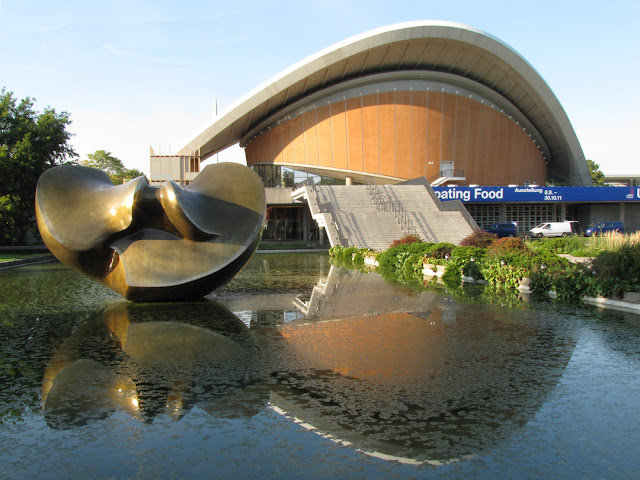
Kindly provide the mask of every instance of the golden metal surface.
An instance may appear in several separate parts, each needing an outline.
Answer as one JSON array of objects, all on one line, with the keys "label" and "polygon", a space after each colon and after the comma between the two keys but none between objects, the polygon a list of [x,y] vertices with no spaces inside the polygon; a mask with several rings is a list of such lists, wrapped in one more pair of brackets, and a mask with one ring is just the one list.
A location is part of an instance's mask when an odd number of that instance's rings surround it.
[{"label": "golden metal surface", "polygon": [[36,194],[36,216],[40,232],[46,245],[59,260],[119,293],[127,299],[137,301],[161,301],[199,298],[224,285],[243,267],[253,254],[259,241],[266,210],[264,188],[258,175],[244,166],[232,162],[206,166],[191,184],[182,188],[170,180],[160,187],[150,187],[143,176],[121,185],[113,186],[105,172],[80,166],[60,166],[46,171],[39,179]]},{"label": "golden metal surface", "polygon": [[222,305],[211,301],[188,303],[165,303],[138,305],[128,302],[117,303],[88,320],[60,345],[48,363],[42,382],[42,406],[47,424],[54,428],[72,428],[106,418],[118,411],[144,422],[152,422],[156,416],[167,416],[177,421],[195,406],[212,415],[234,418],[250,417],[265,407],[270,395],[262,360],[255,340],[244,323]]}]

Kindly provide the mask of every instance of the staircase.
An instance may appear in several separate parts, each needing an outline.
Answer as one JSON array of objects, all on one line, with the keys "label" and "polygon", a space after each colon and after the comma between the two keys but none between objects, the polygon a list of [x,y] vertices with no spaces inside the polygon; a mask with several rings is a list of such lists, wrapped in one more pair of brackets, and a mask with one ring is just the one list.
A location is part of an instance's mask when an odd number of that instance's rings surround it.
[{"label": "staircase", "polygon": [[335,225],[345,240],[341,242],[344,246],[356,246],[362,248],[370,248],[374,250],[385,250],[395,239],[402,238],[404,234],[392,212],[379,212],[372,200],[365,186],[316,186],[317,200],[321,210],[333,210]]},{"label": "staircase", "polygon": [[[308,201],[312,215],[326,230],[332,245],[354,246],[376,250],[386,250],[393,241],[401,238],[414,228],[417,235],[425,241],[437,243],[446,242],[457,244],[477,227],[461,202],[440,202],[426,182],[419,181],[396,185],[376,186],[378,207],[366,186],[318,186],[308,185],[297,191],[298,198],[304,196]],[[400,227],[398,209],[405,216],[404,229]]]},{"label": "staircase", "polygon": [[476,225],[461,204],[461,209],[449,209],[455,205],[448,202],[440,202],[435,195],[431,195],[427,188],[423,185],[401,185],[388,185],[379,187],[389,201],[400,203],[408,214],[417,232],[417,235],[425,241],[437,243],[444,242],[459,244],[461,240],[472,233]]}]

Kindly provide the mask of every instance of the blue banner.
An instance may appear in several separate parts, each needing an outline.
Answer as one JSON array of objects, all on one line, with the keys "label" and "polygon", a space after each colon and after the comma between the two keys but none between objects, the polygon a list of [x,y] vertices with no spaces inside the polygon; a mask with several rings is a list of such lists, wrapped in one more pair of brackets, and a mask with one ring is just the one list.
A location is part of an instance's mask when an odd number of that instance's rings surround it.
[{"label": "blue banner", "polygon": [[461,186],[433,187],[434,193],[443,201],[460,200],[464,203],[491,202],[609,202],[640,202],[640,187],[540,187],[536,186],[496,187],[481,186],[477,187]]}]

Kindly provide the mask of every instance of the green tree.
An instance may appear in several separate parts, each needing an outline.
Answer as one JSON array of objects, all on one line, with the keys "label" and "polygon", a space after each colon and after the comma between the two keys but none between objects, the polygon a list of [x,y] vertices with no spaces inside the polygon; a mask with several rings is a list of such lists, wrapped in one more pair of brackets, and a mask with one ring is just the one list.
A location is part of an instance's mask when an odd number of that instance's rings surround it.
[{"label": "green tree", "polygon": [[285,169],[282,174],[283,182],[285,187],[293,187],[295,184],[294,176],[294,172],[291,170]]},{"label": "green tree", "polygon": [[27,97],[19,101],[3,87],[0,93],[0,245],[10,245],[23,242],[30,230],[37,236],[37,229],[35,223],[35,192],[38,178],[46,169],[73,159],[77,155],[69,144],[71,134],[66,129],[71,123],[68,112],[58,113],[48,106],[41,114],[34,110],[34,99]]},{"label": "green tree", "polygon": [[146,174],[142,171],[138,169],[132,168],[125,170],[125,175],[123,178],[126,180],[130,180],[141,176],[145,176],[146,178]]},{"label": "green tree", "polygon": [[600,170],[600,165],[591,160],[586,160],[590,173],[592,180],[593,186],[604,186],[605,184],[604,174]]},{"label": "green tree", "polygon": [[103,150],[97,150],[96,152],[87,155],[87,159],[81,161],[80,164],[84,166],[99,169],[105,171],[109,176],[114,185],[122,184],[124,182],[140,176],[145,176],[144,172],[134,168],[128,169],[125,167],[121,160],[113,156],[110,152]]}]

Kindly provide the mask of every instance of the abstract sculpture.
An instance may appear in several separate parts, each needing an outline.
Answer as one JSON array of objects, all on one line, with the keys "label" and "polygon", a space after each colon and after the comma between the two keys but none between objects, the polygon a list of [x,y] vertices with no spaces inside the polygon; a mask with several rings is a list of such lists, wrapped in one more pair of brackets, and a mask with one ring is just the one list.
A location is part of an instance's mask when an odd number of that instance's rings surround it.
[{"label": "abstract sculpture", "polygon": [[182,188],[170,180],[159,187],[149,186],[146,178],[140,177],[115,187],[104,171],[78,166],[59,166],[43,172],[38,182],[36,194],[36,214],[39,231],[47,247],[60,261],[92,278],[133,301],[163,301],[192,299],[202,297],[231,280],[252,256],[258,244],[265,216],[265,197],[263,184],[257,174],[244,166],[232,163],[208,165],[188,186]]}]

